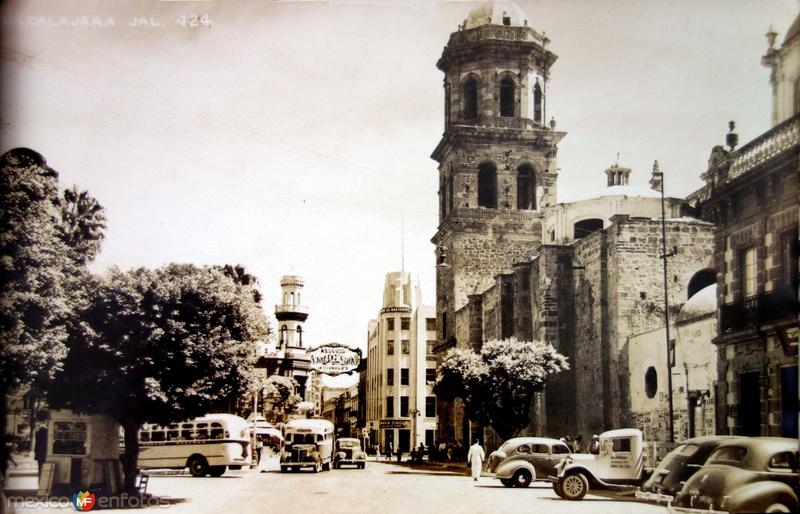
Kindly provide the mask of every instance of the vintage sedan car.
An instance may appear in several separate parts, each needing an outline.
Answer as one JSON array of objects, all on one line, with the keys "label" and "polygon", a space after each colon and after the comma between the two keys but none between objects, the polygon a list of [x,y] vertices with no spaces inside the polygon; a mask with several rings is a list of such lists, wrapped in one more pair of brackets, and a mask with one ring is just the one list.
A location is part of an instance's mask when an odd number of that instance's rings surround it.
[{"label": "vintage sedan car", "polygon": [[366,454],[362,449],[359,439],[355,438],[338,438],[335,443],[333,466],[336,470],[344,465],[354,465],[359,468],[364,469],[366,465]]},{"label": "vintage sedan car", "polygon": [[556,474],[556,466],[570,451],[566,444],[556,439],[533,437],[521,437],[508,440],[497,450],[490,454],[487,464],[487,475],[500,479],[501,483],[507,487],[527,487],[533,480],[547,480],[549,476]]},{"label": "vintage sedan car", "polygon": [[691,438],[679,445],[668,454],[664,458],[641,488],[634,493],[638,499],[663,503],[671,502],[687,480],[699,470],[711,454],[720,444],[736,437],[737,436],[726,436],[714,435]]},{"label": "vintage sedan car", "polygon": [[551,479],[554,490],[561,499],[578,500],[583,498],[591,487],[602,489],[632,491],[633,487],[638,487],[646,477],[643,465],[643,434],[638,429],[628,428],[604,432],[599,436],[600,454],[574,454],[566,456],[557,466],[557,477]]},{"label": "vintage sedan car", "polygon": [[687,481],[668,509],[670,513],[722,513],[731,514],[754,513],[798,512],[798,439],[767,437],[734,438],[721,444],[711,455],[704,466]]}]

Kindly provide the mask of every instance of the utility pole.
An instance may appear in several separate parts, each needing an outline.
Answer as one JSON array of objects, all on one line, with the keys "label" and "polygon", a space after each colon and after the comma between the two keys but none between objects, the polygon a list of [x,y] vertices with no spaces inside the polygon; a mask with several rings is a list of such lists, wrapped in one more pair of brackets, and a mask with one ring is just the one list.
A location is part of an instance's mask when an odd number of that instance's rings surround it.
[{"label": "utility pole", "polygon": [[666,247],[665,208],[664,174],[660,171],[658,161],[654,161],[652,176],[660,178],[661,208],[661,256],[663,267],[664,308],[666,348],[666,353],[668,400],[668,441],[674,444],[674,430],[673,419],[674,415],[672,377],[672,362],[671,357],[672,353],[670,336],[669,313],[668,286],[668,275],[667,258],[675,254],[674,250],[667,254]]}]

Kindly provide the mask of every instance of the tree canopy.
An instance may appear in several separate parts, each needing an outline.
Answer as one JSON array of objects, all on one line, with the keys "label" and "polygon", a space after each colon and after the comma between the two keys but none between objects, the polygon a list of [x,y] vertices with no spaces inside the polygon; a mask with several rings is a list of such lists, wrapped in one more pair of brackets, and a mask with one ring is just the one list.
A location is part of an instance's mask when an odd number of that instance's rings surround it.
[{"label": "tree canopy", "polygon": [[75,283],[88,273],[84,265],[93,259],[99,250],[105,226],[104,210],[95,199],[75,188],[65,191],[63,199],[59,192],[58,173],[47,165],[45,159],[34,150],[17,148],[3,154],[0,172],[0,382],[4,391],[23,385],[41,387],[49,382],[59,369],[66,354],[67,327],[81,298],[77,295]]},{"label": "tree canopy", "polygon": [[126,487],[132,488],[138,454],[137,431],[146,420],[166,424],[229,408],[236,396],[249,389],[255,342],[268,336],[270,325],[252,293],[252,286],[238,283],[217,267],[199,267],[187,264],[171,264],[155,270],[140,269],[124,272],[113,268],[103,277],[95,277],[85,283],[88,300],[69,334],[69,353],[49,392],[50,405],[69,408],[79,412],[111,414],[125,429],[126,454],[124,459]]},{"label": "tree canopy", "polygon": [[274,375],[267,378],[265,399],[266,403],[270,405],[270,409],[272,416],[272,421],[279,421],[285,419],[286,416],[294,411],[298,404],[302,401],[302,397],[296,393],[300,386],[294,378]]},{"label": "tree canopy", "polygon": [[537,341],[520,341],[513,339],[485,341],[479,353],[468,349],[451,349],[446,353],[438,370],[435,393],[444,399],[460,398],[464,401],[469,417],[493,428],[502,438],[507,439],[514,436],[530,422],[530,406],[534,393],[541,390],[548,375],[568,369],[567,358],[557,352],[552,345]]}]

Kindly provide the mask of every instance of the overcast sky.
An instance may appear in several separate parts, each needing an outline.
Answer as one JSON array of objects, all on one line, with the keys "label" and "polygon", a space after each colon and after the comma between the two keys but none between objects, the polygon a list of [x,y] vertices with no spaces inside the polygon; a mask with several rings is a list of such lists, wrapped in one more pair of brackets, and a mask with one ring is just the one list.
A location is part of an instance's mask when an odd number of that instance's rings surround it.
[{"label": "overcast sky", "polygon": [[[449,37],[477,2],[368,1],[294,2],[245,1],[7,0],[2,6],[2,151],[21,145],[38,150],[60,174],[62,183],[88,189],[107,209],[109,223],[104,248],[92,269],[162,265],[170,261],[203,264],[242,264],[259,278],[268,316],[279,301],[279,276],[294,273],[305,277],[304,303],[310,307],[305,340],[312,345],[335,341],[365,348],[367,324],[379,311],[385,274],[402,267],[402,223],[405,227],[405,269],[420,277],[425,303],[435,303],[434,248],[430,241],[437,228],[437,169],[430,156],[443,130],[442,74],[434,66]],[[781,40],[799,8],[797,0],[720,1],[546,0],[518,2],[534,28],[547,34],[558,59],[551,71],[548,111],[568,134],[559,147],[558,197],[561,202],[603,188],[604,170],[621,153],[620,163],[633,169],[631,184],[646,186],[654,158],[660,160],[668,195],[683,196],[698,188],[712,145],[723,144],[728,120],[735,120],[743,144],[770,127],[769,71],[759,65],[766,48],[765,34],[772,23]],[[180,15],[207,15],[211,28],[180,26]]]}]

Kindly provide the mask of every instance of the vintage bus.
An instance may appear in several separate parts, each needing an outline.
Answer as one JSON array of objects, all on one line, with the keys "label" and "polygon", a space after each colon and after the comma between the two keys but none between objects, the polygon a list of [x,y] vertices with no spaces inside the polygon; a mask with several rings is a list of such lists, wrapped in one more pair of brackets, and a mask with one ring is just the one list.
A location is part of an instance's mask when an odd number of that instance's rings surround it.
[{"label": "vintage bus", "polygon": [[334,425],[330,421],[322,419],[295,419],[288,422],[284,427],[284,442],[280,455],[280,466],[281,472],[293,471],[306,467],[311,467],[314,472],[330,470],[332,461],[334,436]]},{"label": "vintage bus", "polygon": [[147,423],[140,429],[139,438],[140,449],[138,463],[139,469],[160,468],[182,469],[188,467],[192,476],[199,477],[209,475],[217,477],[222,475],[228,467],[235,470],[250,464],[250,435],[246,420],[232,414],[208,414],[208,415],[184,422],[163,426]]}]

